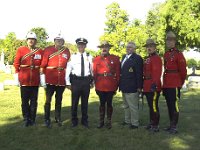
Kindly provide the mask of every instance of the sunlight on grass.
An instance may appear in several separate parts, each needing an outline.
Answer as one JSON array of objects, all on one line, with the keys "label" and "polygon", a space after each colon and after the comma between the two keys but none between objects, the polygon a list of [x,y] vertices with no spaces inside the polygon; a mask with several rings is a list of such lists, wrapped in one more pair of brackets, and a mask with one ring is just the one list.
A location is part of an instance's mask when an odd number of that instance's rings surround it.
[{"label": "sunlight on grass", "polygon": [[169,140],[169,145],[170,149],[184,149],[182,150],[186,149],[189,149],[190,147],[186,142],[186,141],[178,137],[175,137]]}]

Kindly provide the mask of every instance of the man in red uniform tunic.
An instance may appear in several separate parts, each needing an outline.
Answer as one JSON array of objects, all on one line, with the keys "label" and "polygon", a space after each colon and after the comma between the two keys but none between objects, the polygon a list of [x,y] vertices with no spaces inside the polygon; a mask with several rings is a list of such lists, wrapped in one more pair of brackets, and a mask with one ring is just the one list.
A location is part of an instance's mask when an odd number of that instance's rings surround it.
[{"label": "man in red uniform tunic", "polygon": [[68,49],[69,48],[64,47],[64,38],[59,34],[58,36],[54,38],[55,45],[46,48],[45,47],[44,54],[41,66],[41,79],[45,76],[46,91],[46,100],[44,108],[45,114],[45,124],[47,127],[51,127],[50,113],[52,96],[54,96],[53,95],[55,91],[55,120],[57,124],[58,122],[58,126],[62,126],[61,115],[62,98],[66,83],[65,82],[65,72],[68,60],[70,59],[70,53]]},{"label": "man in red uniform tunic", "polygon": [[157,55],[156,50],[156,44],[152,39],[148,39],[146,42],[145,46],[149,55],[145,61],[144,64],[143,73],[144,77],[143,88],[144,95],[146,96],[149,108],[150,122],[148,126],[145,128],[153,132],[158,132],[159,130],[159,126],[158,128],[159,123],[159,119],[160,117],[158,103],[159,98],[161,89],[161,83],[162,65],[162,61],[160,57],[160,56]]},{"label": "man in red uniform tunic", "polygon": [[15,71],[18,77],[21,94],[22,106],[21,104],[22,110],[22,112],[24,120],[24,126],[26,127],[30,125],[35,125],[35,121],[37,109],[38,89],[40,81],[39,70],[40,65],[41,63],[43,51],[41,49],[37,48],[36,49],[37,38],[35,33],[33,32],[29,32],[26,37],[27,41],[27,46],[20,47],[18,48],[14,62]]},{"label": "man in red uniform tunic", "polygon": [[169,50],[165,52],[164,57],[164,66],[163,85],[163,93],[165,97],[167,103],[170,121],[170,126],[164,129],[167,131],[172,134],[173,134],[177,133],[177,129],[176,126],[178,122],[179,114],[178,100],[180,99],[180,90],[186,78],[187,73],[186,66],[186,61],[182,53],[175,47],[176,43],[176,35],[171,31],[167,33],[166,38],[166,46],[168,49]]},{"label": "man in red uniform tunic", "polygon": [[120,62],[119,57],[111,54],[109,52],[111,46],[108,42],[104,41],[100,46],[97,46],[102,49],[101,55],[94,58],[93,65],[93,73],[94,77],[95,87],[96,92],[99,97],[100,101],[99,114],[100,112],[100,122],[98,128],[102,128],[104,126],[105,108],[105,103],[107,103],[107,127],[109,130],[112,126],[111,125],[111,120],[113,109],[112,104],[112,100],[115,93],[118,88],[120,72]]}]

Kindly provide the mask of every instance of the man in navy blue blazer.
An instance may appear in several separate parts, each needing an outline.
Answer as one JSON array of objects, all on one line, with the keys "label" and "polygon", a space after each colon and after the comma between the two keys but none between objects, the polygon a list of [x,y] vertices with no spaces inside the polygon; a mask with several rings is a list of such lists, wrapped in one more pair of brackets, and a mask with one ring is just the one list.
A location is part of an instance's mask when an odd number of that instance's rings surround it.
[{"label": "man in navy blue blazer", "polygon": [[122,58],[121,67],[121,73],[120,80],[119,89],[122,93],[123,100],[124,104],[124,110],[125,114],[124,123],[123,121],[122,125],[130,125],[130,129],[137,129],[139,125],[139,113],[138,106],[139,98],[139,94],[142,90],[143,82],[143,60],[140,56],[135,53],[136,47],[135,43],[134,42],[130,42],[127,44],[126,51],[126,56],[125,54]]}]

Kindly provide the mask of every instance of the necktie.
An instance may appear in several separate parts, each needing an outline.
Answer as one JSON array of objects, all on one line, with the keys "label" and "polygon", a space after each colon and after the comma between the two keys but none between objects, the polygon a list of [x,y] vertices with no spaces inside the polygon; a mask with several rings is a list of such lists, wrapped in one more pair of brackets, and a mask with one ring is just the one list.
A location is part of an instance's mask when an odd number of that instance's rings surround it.
[{"label": "necktie", "polygon": [[81,56],[81,76],[84,76],[84,58],[82,53]]}]

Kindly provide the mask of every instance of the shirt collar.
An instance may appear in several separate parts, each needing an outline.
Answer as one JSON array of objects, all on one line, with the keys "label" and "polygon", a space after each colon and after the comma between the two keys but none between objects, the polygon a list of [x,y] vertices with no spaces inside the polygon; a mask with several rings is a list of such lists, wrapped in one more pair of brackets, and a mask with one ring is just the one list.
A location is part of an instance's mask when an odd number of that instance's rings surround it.
[{"label": "shirt collar", "polygon": [[81,56],[82,53],[83,55],[84,57],[86,54],[86,52],[83,53],[78,52],[77,54]]},{"label": "shirt collar", "polygon": [[133,54],[126,54],[126,57],[127,59],[131,57],[130,56]]}]

